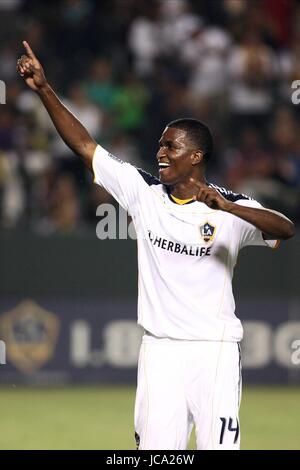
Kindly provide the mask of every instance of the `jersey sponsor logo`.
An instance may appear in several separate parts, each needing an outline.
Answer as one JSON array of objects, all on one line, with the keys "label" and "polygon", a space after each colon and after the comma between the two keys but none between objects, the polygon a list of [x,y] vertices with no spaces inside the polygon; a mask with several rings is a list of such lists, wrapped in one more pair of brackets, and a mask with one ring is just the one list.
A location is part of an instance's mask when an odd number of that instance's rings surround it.
[{"label": "jersey sponsor logo", "polygon": [[148,236],[151,243],[154,246],[174,253],[200,257],[205,256],[211,256],[211,247],[208,247],[196,245],[188,245],[177,242],[172,241],[155,235],[148,229]]},{"label": "jersey sponsor logo", "polygon": [[57,316],[41,307],[33,301],[29,300],[25,300],[18,305],[12,310],[7,312],[0,317],[0,326],[1,336],[5,339],[7,354],[7,361],[13,363],[15,367],[21,371],[29,374],[34,372],[45,364],[53,357],[59,333],[59,320]]},{"label": "jersey sponsor logo", "polygon": [[201,236],[206,243],[211,242],[215,236],[216,228],[215,226],[208,222],[206,222],[201,226],[200,227],[200,232]]}]

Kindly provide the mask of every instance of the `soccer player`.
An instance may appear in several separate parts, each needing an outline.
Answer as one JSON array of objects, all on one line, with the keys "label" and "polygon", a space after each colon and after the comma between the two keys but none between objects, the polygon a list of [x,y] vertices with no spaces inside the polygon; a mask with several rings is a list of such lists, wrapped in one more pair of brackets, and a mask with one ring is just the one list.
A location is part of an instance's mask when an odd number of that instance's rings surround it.
[{"label": "soccer player", "polygon": [[205,178],[205,169],[211,155],[213,144],[210,132],[205,125],[195,119],[179,119],[168,124],[162,133],[156,158],[159,170],[158,179],[145,172],[117,159],[95,142],[82,125],[60,101],[47,82],[41,65],[28,44],[24,42],[26,53],[18,61],[17,69],[29,87],[38,94],[63,140],[85,163],[94,175],[95,182],[110,192],[131,215],[137,232],[139,277],[138,322],[145,330],[141,346],[138,369],[138,382],[135,407],[135,427],[138,449],[186,449],[191,429],[195,423],[198,449],[238,449],[240,441],[239,410],[241,391],[241,378],[239,344],[242,338],[242,326],[235,314],[235,305],[232,290],[232,277],[239,250],[248,245],[276,246],[278,242],[294,235],[294,224],[280,213],[264,208],[257,202],[244,195],[237,194],[207,182]]}]

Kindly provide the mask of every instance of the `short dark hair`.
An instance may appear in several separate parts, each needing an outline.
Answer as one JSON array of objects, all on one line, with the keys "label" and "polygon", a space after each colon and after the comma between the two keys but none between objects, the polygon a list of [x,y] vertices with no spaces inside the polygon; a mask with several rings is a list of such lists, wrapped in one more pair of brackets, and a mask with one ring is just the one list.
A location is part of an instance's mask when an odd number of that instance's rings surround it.
[{"label": "short dark hair", "polygon": [[213,139],[210,131],[208,127],[203,123],[196,119],[190,118],[182,118],[171,121],[166,126],[180,129],[186,131],[189,137],[194,143],[197,147],[197,149],[201,150],[204,154],[204,163],[206,164],[209,160],[213,151]]}]

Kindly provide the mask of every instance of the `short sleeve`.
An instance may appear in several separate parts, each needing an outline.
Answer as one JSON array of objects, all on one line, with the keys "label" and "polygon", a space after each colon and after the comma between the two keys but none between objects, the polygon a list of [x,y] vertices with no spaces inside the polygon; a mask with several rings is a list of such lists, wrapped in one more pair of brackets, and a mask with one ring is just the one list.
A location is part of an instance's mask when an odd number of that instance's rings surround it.
[{"label": "short sleeve", "polygon": [[[239,238],[240,242],[240,248],[247,246],[267,246],[274,249],[278,246],[279,242],[278,240],[265,240],[261,231],[253,225],[249,223],[238,217],[236,217],[234,222],[236,234]],[[264,207],[258,202],[254,200],[244,199],[239,199],[234,203],[245,206],[260,209],[264,209]]]},{"label": "short sleeve", "polygon": [[93,164],[94,182],[109,192],[125,210],[130,211],[130,209],[133,205],[135,203],[138,191],[138,185],[140,177],[136,168],[128,163],[122,161],[115,157],[99,145],[98,145],[95,150],[93,158]]}]

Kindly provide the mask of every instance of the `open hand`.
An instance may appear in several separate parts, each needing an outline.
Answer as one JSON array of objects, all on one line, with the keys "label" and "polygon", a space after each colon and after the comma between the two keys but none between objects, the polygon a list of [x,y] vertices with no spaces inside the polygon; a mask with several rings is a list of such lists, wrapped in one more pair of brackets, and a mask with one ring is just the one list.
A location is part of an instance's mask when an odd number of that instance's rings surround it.
[{"label": "open hand", "polygon": [[190,182],[196,186],[196,190],[197,194],[194,197],[194,199],[205,204],[212,209],[226,211],[227,213],[230,209],[232,202],[228,201],[216,190],[207,186],[203,183],[195,180],[194,178],[190,178]]},{"label": "open hand", "polygon": [[40,63],[27,42],[23,40],[23,44],[27,55],[23,55],[18,59],[17,64],[17,70],[22,78],[23,77],[26,83],[32,90],[37,92],[44,88],[47,84],[43,69]]}]

